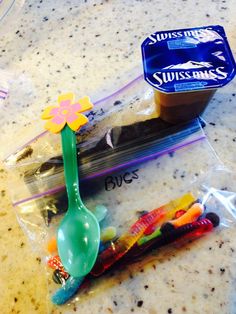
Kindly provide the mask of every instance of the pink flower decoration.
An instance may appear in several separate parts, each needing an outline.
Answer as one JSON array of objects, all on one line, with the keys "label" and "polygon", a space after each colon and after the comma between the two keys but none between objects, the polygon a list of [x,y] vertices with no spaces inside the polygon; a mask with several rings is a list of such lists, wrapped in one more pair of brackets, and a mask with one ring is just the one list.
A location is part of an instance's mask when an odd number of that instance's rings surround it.
[{"label": "pink flower decoration", "polygon": [[45,128],[53,133],[58,133],[63,129],[66,124],[74,131],[79,129],[88,122],[87,117],[80,113],[92,109],[94,105],[90,101],[88,95],[80,99],[75,103],[73,103],[74,99],[74,93],[69,93],[58,96],[58,100],[59,106],[50,106],[45,109],[42,115],[42,119],[48,120],[45,125]]}]

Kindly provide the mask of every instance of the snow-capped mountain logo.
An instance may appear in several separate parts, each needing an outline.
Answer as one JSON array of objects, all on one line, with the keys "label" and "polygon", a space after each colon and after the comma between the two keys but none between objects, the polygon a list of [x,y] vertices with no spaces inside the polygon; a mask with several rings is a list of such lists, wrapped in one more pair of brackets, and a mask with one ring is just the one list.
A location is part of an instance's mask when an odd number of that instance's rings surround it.
[{"label": "snow-capped mountain logo", "polygon": [[162,68],[165,69],[188,69],[205,68],[210,68],[214,66],[210,63],[212,62],[202,62],[192,61],[188,61],[188,62],[181,64],[172,65]]}]

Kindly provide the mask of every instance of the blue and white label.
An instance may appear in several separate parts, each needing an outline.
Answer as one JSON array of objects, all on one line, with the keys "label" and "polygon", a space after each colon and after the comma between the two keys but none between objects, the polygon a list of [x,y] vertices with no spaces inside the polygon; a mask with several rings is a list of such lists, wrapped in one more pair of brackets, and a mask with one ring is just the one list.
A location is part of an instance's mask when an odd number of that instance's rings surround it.
[{"label": "blue and white label", "polygon": [[142,45],[142,52],[144,71],[144,76],[147,82],[155,88],[161,91],[168,93],[181,91],[218,88],[228,83],[235,75],[235,63],[223,27],[218,26],[210,26],[199,28],[175,30],[163,32],[159,32],[152,34],[146,38]]}]

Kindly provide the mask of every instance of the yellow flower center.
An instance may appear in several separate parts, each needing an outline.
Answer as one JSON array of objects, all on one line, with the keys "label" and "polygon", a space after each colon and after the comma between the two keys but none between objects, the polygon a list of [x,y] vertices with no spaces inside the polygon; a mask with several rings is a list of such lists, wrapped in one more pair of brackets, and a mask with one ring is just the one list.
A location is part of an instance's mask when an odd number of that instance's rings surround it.
[{"label": "yellow flower center", "polygon": [[62,114],[65,115],[69,112],[67,111],[69,110],[65,109],[63,111],[62,109]]}]

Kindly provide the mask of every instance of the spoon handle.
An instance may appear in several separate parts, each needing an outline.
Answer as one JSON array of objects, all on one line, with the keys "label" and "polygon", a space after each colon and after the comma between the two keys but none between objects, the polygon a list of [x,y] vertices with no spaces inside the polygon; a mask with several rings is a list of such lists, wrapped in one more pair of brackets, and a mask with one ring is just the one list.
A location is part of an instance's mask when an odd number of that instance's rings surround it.
[{"label": "spoon handle", "polygon": [[[61,132],[61,137],[63,157],[64,169],[64,173],[66,185],[69,206],[68,210],[72,209],[77,207],[79,210],[82,203],[80,196],[79,190],[78,169],[77,160],[76,141],[76,137],[74,132],[66,125]],[[72,205],[77,205],[75,206]]]}]

